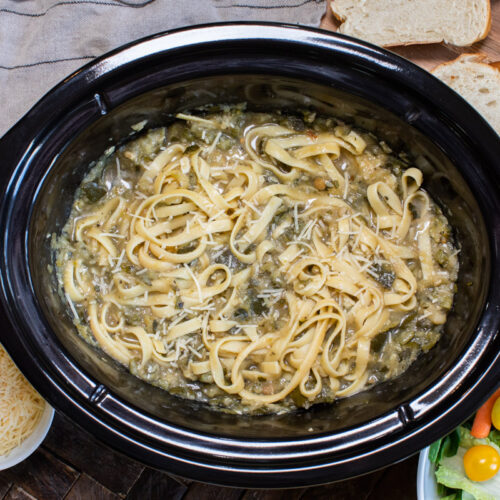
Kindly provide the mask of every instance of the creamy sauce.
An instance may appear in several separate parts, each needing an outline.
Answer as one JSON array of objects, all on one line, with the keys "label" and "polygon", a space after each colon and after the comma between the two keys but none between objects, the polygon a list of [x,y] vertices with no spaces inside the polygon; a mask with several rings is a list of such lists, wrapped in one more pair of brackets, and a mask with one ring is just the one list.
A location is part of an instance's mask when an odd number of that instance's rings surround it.
[{"label": "creamy sauce", "polygon": [[168,127],[151,130],[116,150],[108,150],[90,171],[77,192],[70,217],[55,245],[59,286],[80,335],[129,368],[133,374],[176,395],[205,402],[223,411],[253,414],[288,411],[350,395],[403,373],[420,354],[435,346],[452,305],[459,262],[447,219],[421,186],[423,174],[412,166],[404,152],[398,155],[371,134],[355,130],[340,121],[307,113],[295,115],[252,113],[238,106],[207,109],[194,115],[178,115],[178,120]]}]

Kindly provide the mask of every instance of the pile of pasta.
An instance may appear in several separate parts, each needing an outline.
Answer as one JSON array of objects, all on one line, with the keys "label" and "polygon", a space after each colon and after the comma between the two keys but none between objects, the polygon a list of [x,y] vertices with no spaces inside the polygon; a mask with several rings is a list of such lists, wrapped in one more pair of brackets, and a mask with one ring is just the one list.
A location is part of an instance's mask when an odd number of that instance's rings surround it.
[{"label": "pile of pasta", "polygon": [[17,368],[0,344],[0,457],[8,454],[32,434],[38,423],[44,410],[45,402],[32,387]]},{"label": "pile of pasta", "polygon": [[[239,396],[244,404],[259,406],[278,403],[296,390],[311,402],[327,387],[337,398],[352,395],[368,385],[371,342],[386,327],[391,311],[405,312],[417,308],[417,278],[428,285],[439,284],[444,274],[433,261],[429,228],[429,197],[421,188],[422,172],[410,167],[398,178],[385,168],[377,168],[375,177],[363,170],[367,202],[354,208],[351,197],[356,184],[334,162],[344,152],[359,159],[367,146],[361,135],[341,125],[323,133],[298,132],[278,124],[255,125],[245,130],[241,154],[228,156],[214,150],[225,128],[223,121],[179,114],[179,118],[218,132],[212,144],[194,151],[181,141],[167,145],[143,170],[137,184],[126,195],[108,196],[91,213],[78,214],[69,227],[73,249],[84,248],[99,263],[90,274],[88,263],[69,251],[64,262],[63,289],[77,319],[87,315],[93,337],[105,352],[127,366],[134,360],[145,369],[151,364],[174,367],[183,357],[188,360],[178,368],[188,380],[210,380],[226,393]],[[266,307],[262,314],[241,320],[235,313],[245,301],[250,281],[259,283],[265,270],[283,285],[272,287],[262,284],[258,291]],[[390,265],[395,279],[385,288],[373,276],[373,263]],[[124,312],[128,307],[141,308],[155,321],[130,326]],[[436,324],[443,323],[447,315],[438,310],[428,313]],[[217,258],[229,248],[237,267]],[[418,278],[408,265],[410,259],[418,263]],[[108,272],[99,274],[99,265]],[[288,229],[289,240],[282,238]]]}]

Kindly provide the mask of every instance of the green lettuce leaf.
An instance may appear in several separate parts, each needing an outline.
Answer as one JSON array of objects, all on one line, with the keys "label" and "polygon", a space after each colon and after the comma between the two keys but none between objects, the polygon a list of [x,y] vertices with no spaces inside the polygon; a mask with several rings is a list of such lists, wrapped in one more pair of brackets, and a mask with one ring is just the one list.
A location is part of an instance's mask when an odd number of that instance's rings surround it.
[{"label": "green lettuce leaf", "polygon": [[500,447],[500,431],[495,429],[491,431],[488,437],[489,440],[493,442],[496,446]]},{"label": "green lettuce leaf", "polygon": [[498,446],[491,440],[489,438],[491,435],[487,438],[475,438],[470,434],[470,430],[462,426],[458,428],[459,434],[459,445],[464,448],[469,448],[473,446],[484,444],[489,445],[494,444],[496,448]]},{"label": "green lettuce leaf", "polygon": [[447,436],[443,442],[442,448],[441,450],[440,459],[444,457],[449,457],[454,456],[457,452],[460,442],[461,437],[458,429],[455,430]]},{"label": "green lettuce leaf", "polygon": [[429,460],[436,465],[439,461],[439,451],[440,451],[443,439],[439,439],[430,445],[428,455]]},{"label": "green lettuce leaf", "polygon": [[443,457],[453,456],[456,452],[460,443],[461,437],[458,429],[455,429],[454,431],[443,438],[433,443],[430,447],[428,455],[430,461],[435,464],[439,464],[439,463]]},{"label": "green lettuce leaf", "polygon": [[[457,451],[456,455],[449,457],[443,457],[436,472],[436,477],[438,482],[450,488],[460,489],[471,495],[477,500],[500,500],[500,473],[489,480],[480,482],[475,482],[468,479],[465,473],[463,462],[463,457],[468,449],[460,446]],[[467,498],[463,494],[461,498]]]}]

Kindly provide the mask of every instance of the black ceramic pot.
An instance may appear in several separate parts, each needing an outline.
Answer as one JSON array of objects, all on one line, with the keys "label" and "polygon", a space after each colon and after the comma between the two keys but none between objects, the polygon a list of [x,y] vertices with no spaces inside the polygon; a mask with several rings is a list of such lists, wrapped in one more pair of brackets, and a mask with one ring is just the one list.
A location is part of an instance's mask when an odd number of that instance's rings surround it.
[{"label": "black ceramic pot", "polygon": [[[499,137],[463,99],[428,73],[392,53],[343,36],[291,26],[243,24],[205,26],[162,34],[123,47],[85,66],[58,85],[0,140],[1,324],[0,340],[30,381],[51,404],[111,446],[154,467],[202,481],[246,487],[287,487],[329,482],[365,473],[413,454],[466,419],[498,384],[500,364],[499,345],[500,267]],[[395,147],[410,150],[416,163],[425,172],[425,186],[447,213],[461,249],[458,291],[443,337],[435,348],[419,358],[403,376],[347,399],[288,415],[247,418],[216,413],[197,403],[181,400],[134,378],[105,355],[88,346],[78,336],[55,290],[49,235],[59,232],[69,212],[74,192],[90,165],[109,146],[131,138],[131,125],[145,119],[149,127],[170,122],[173,113],[206,103],[243,102],[256,109],[308,107],[322,113],[339,115],[378,134]]]}]

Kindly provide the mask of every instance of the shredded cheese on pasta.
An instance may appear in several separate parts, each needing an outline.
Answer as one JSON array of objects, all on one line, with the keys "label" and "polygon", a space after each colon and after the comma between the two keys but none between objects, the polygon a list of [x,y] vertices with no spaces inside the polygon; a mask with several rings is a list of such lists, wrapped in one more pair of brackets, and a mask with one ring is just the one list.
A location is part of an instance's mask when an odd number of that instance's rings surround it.
[{"label": "shredded cheese on pasta", "polygon": [[[68,222],[71,250],[62,257],[62,283],[70,306],[78,305],[81,317],[88,321],[94,339],[105,352],[126,366],[136,362],[144,372],[157,366],[167,369],[187,358],[181,369],[185,379],[210,381],[226,394],[238,396],[244,405],[259,407],[279,403],[293,392],[312,402],[326,389],[336,397],[346,397],[363,389],[369,383],[372,340],[387,329],[392,320],[419,308],[418,290],[445,282],[433,258],[430,231],[432,201],[422,189],[422,172],[409,167],[399,179],[383,168],[377,180],[366,179],[365,201],[354,207],[351,197],[357,185],[347,170],[341,170],[337,161],[344,154],[362,166],[366,144],[361,134],[340,125],[328,132],[304,133],[271,122],[246,128],[242,142],[245,149],[236,158],[214,153],[226,123],[179,113],[178,118],[216,131],[214,138],[195,151],[187,151],[187,143],[173,142],[145,165],[132,191],[117,192]],[[252,279],[257,281],[268,272],[279,285],[256,284],[263,309],[249,319],[237,318]],[[380,282],[375,265],[390,265],[392,281]],[[140,308],[144,317],[136,324],[129,324],[126,308]],[[422,314],[441,321],[438,310]],[[317,185],[331,187],[318,190],[309,180],[319,178]],[[83,249],[96,265],[79,256]],[[231,253],[222,263],[219,259],[226,251]]]}]

